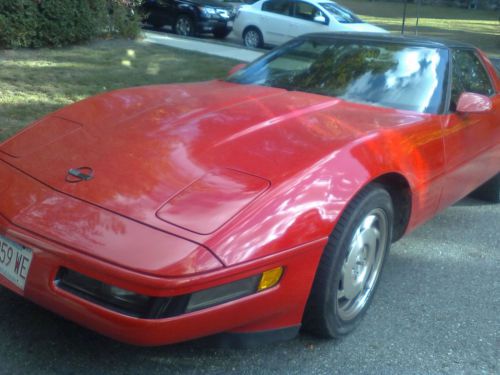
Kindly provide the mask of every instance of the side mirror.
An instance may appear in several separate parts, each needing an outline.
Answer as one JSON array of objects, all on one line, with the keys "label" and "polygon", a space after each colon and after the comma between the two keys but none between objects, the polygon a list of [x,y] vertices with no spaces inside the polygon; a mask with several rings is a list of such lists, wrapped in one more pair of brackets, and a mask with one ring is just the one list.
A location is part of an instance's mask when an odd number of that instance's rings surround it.
[{"label": "side mirror", "polygon": [[456,111],[460,113],[477,113],[490,111],[492,108],[492,102],[490,98],[484,95],[479,94],[475,93],[465,92],[460,95],[457,105]]},{"label": "side mirror", "polygon": [[326,17],[320,14],[316,15],[313,19],[313,21],[319,23],[327,25],[325,24],[327,24]]},{"label": "side mirror", "polygon": [[235,66],[229,71],[228,75],[230,76],[234,74],[240,70],[246,67],[246,64],[242,63],[240,64],[239,64]]}]

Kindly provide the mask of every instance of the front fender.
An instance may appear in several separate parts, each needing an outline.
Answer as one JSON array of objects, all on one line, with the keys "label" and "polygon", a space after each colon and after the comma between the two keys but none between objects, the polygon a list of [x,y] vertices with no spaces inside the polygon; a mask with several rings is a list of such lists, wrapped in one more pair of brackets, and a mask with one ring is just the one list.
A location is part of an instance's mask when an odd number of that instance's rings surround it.
[{"label": "front fender", "polygon": [[304,170],[297,173],[281,183],[274,183],[267,192],[207,241],[206,245],[214,252],[225,265],[233,265],[269,255],[329,236],[343,211],[352,199],[368,184],[387,174],[397,173],[406,179],[410,187],[412,199],[412,209],[408,229],[412,229],[419,224],[433,216],[437,210],[443,184],[444,158],[441,125],[439,121],[426,121],[422,123],[377,131],[356,140],[342,148],[331,153]]}]

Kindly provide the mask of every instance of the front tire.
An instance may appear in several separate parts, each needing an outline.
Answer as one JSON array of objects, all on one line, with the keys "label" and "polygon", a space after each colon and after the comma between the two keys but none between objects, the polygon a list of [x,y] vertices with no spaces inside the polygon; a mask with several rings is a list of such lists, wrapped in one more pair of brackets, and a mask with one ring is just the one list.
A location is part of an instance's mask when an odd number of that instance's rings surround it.
[{"label": "front tire", "polygon": [[194,36],[195,34],[195,29],[193,20],[189,16],[185,15],[180,15],[177,19],[177,20],[174,27],[175,31],[178,35],[187,36]]},{"label": "front tire", "polygon": [[304,315],[304,328],[317,336],[329,338],[336,338],[346,335],[357,326],[372,300],[392,239],[393,216],[393,207],[390,195],[382,186],[373,184],[367,187],[349,204],[332,233],[322,255]]}]

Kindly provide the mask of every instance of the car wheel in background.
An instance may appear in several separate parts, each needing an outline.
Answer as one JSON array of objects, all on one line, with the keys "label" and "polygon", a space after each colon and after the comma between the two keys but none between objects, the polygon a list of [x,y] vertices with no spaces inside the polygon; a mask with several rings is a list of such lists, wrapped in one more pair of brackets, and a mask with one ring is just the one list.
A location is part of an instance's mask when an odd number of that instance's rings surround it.
[{"label": "car wheel in background", "polygon": [[175,26],[175,32],[180,35],[185,36],[192,36],[195,34],[194,23],[190,16],[184,15],[180,15],[177,19]]},{"label": "car wheel in background", "polygon": [[382,186],[373,184],[367,187],[351,202],[342,215],[331,235],[321,258],[304,315],[304,328],[312,333],[322,337],[333,338],[344,336],[355,328],[366,311],[371,301],[379,279],[392,238],[393,214],[393,207],[390,195]]},{"label": "car wheel in background", "polygon": [[215,38],[219,39],[223,39],[227,37],[229,35],[230,31],[231,30],[220,28],[222,29],[215,29],[213,33]]},{"label": "car wheel in background", "polygon": [[482,185],[471,194],[474,197],[483,200],[495,203],[500,203],[500,173]]},{"label": "car wheel in background", "polygon": [[263,45],[263,38],[262,34],[258,28],[254,27],[249,27],[244,31],[243,36],[243,41],[245,46],[251,48],[261,48]]}]

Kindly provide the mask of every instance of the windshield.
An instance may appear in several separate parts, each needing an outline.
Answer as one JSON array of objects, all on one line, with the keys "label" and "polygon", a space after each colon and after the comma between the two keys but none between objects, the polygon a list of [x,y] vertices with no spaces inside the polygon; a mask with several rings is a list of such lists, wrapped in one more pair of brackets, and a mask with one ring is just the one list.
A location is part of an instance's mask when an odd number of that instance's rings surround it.
[{"label": "windshield", "polygon": [[362,23],[364,22],[353,13],[349,10],[333,2],[329,2],[327,3],[320,3],[321,6],[329,13],[340,23]]},{"label": "windshield", "polygon": [[300,91],[341,98],[349,101],[426,113],[438,113],[442,111],[445,88],[448,55],[445,49],[414,46],[384,42],[370,42],[346,40],[303,40],[299,39],[284,45],[228,78],[230,82],[268,86],[296,91]]}]

